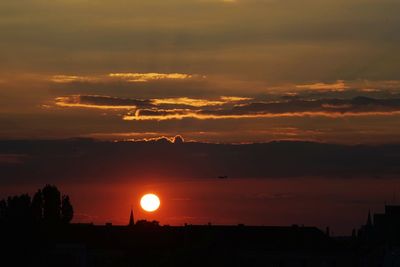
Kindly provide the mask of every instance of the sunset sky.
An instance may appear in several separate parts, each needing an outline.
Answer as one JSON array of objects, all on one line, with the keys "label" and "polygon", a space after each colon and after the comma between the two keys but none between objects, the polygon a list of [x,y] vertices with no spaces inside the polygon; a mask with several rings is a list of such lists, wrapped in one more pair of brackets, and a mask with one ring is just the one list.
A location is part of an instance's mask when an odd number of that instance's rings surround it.
[{"label": "sunset sky", "polygon": [[[22,1],[1,1],[0,6],[1,53],[0,62],[0,137],[8,139],[19,138],[58,138],[83,136],[107,139],[137,139],[181,134],[188,140],[214,142],[259,142],[280,139],[357,143],[397,142],[400,131],[400,94],[399,16],[400,2],[393,0],[303,0],[239,0],[235,1],[199,0],[134,1],[26,0]],[[350,100],[359,96],[373,98],[357,102]]]},{"label": "sunset sky", "polygon": [[[75,144],[73,150],[63,153],[47,143],[43,153],[41,145],[6,143],[0,149],[0,171],[2,175],[0,197],[10,193],[32,192],[46,183],[57,183],[72,195],[77,207],[76,221],[127,223],[130,205],[137,202],[141,194],[154,191],[160,193],[161,203],[159,214],[153,218],[171,224],[216,222],[221,223],[280,224],[303,223],[322,227],[332,224],[341,234],[363,223],[368,209],[380,209],[385,201],[392,198],[397,182],[391,171],[387,180],[381,180],[380,170],[387,170],[399,151],[397,147],[379,152],[386,160],[376,163],[376,172],[365,174],[360,166],[367,161],[353,158],[355,154],[363,156],[363,150],[330,154],[321,150],[313,157],[307,155],[309,147],[285,150],[291,145],[283,144],[280,154],[295,150],[299,158],[306,158],[308,166],[295,165],[288,177],[275,178],[262,167],[266,164],[258,148],[247,148],[244,144],[271,142],[276,140],[307,141],[340,145],[380,145],[400,143],[400,0],[135,0],[19,0],[0,2],[0,140],[47,140],[84,137],[108,141],[159,141],[160,137],[182,136],[186,143],[241,144],[240,152],[220,152],[224,147],[194,149],[190,146],[175,158],[205,158],[201,171],[188,165],[160,168],[157,162],[142,156],[149,149],[143,146],[132,156],[128,148],[112,148],[112,154],[125,163],[107,159],[108,148]],[[239,175],[228,167],[216,168],[214,159],[224,165],[224,159],[213,155],[248,155],[246,148],[259,154],[245,167],[263,170],[247,177],[244,166]],[[326,168],[324,160],[315,164],[316,173],[307,169],[311,163],[318,160],[326,154],[326,160],[339,159],[350,160],[341,163],[348,171],[332,178],[324,177],[335,163]],[[140,161],[149,173],[141,169],[130,172],[128,160]],[[97,160],[83,166],[73,160],[95,154]],[[102,166],[106,172],[85,173],[91,167]],[[369,168],[375,167],[374,154],[368,151]],[[220,181],[215,177],[228,174],[235,179]],[[286,170],[286,158],[282,156],[277,164]],[[125,159],[118,149],[129,154]],[[128,169],[116,169],[117,163]],[[203,170],[211,165],[209,174]],[[268,150],[265,155],[274,158]]]}]

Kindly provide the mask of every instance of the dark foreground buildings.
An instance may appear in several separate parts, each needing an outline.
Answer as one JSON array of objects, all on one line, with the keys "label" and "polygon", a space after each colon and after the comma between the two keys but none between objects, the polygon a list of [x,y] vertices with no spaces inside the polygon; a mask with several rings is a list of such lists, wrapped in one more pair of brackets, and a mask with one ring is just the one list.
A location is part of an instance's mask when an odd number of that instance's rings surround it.
[{"label": "dark foreground buildings", "polygon": [[374,214],[373,219],[369,213],[366,225],[362,226],[358,233],[358,237],[357,239],[362,256],[363,262],[366,264],[363,266],[400,266],[400,206],[386,205],[384,214]]},{"label": "dark foreground buildings", "polygon": [[386,206],[385,214],[376,214],[368,219],[367,224],[360,229],[358,234],[345,238],[332,238],[315,227],[291,226],[285,227],[263,226],[225,226],[203,225],[159,226],[157,222],[139,221],[133,224],[133,215],[128,226],[114,226],[110,224],[102,226],[88,224],[38,225],[2,225],[0,232],[1,236],[1,255],[0,266],[199,266],[274,266],[278,267],[345,266],[375,267],[400,266],[399,256],[400,248],[399,236],[400,206]]},{"label": "dark foreground buildings", "polygon": [[30,264],[35,263],[42,266],[343,266],[348,257],[347,252],[317,228],[309,227],[262,227],[236,226],[214,226],[210,225],[198,226],[190,225],[181,227],[159,226],[155,223],[137,223],[134,227],[126,226],[101,226],[72,224],[56,229],[37,229],[35,235],[27,237],[25,232],[14,233],[11,237],[12,250],[7,253],[8,261]]}]

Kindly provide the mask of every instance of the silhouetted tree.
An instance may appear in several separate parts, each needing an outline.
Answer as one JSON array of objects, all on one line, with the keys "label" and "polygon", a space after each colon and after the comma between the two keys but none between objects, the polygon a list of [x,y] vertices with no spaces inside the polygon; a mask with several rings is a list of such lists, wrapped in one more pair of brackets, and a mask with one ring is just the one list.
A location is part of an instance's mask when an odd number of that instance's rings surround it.
[{"label": "silhouetted tree", "polygon": [[24,194],[19,196],[8,197],[7,201],[6,216],[6,220],[12,223],[16,223],[20,224],[29,223],[30,221],[30,217],[31,211],[30,213],[31,201],[30,197],[28,194]]},{"label": "silhouetted tree", "polygon": [[146,228],[158,228],[160,226],[158,221],[154,220],[152,221],[142,220],[138,220],[135,225],[139,227]]},{"label": "silhouetted tree", "polygon": [[60,218],[61,200],[61,196],[60,192],[56,186],[48,185],[47,185],[42,189],[43,201],[43,218],[45,222],[50,223],[56,223],[60,221],[61,217]]},{"label": "silhouetted tree", "polygon": [[64,195],[62,199],[61,214],[61,218],[63,222],[68,223],[72,220],[74,211],[73,212],[73,208],[70,202],[70,199],[68,195]]},{"label": "silhouetted tree", "polygon": [[43,217],[43,198],[42,191],[40,190],[38,190],[33,197],[31,206],[32,218],[34,222],[38,222],[42,221]]},{"label": "silhouetted tree", "polygon": [[52,185],[46,185],[42,190],[38,190],[34,195],[32,201],[29,195],[25,194],[17,196],[11,196],[6,199],[8,200],[0,200],[0,223],[23,224],[27,224],[45,222],[51,224],[56,224],[62,221],[62,222],[69,223],[73,217],[73,207],[71,204],[69,196],[65,195],[61,198],[61,194],[57,187]]}]

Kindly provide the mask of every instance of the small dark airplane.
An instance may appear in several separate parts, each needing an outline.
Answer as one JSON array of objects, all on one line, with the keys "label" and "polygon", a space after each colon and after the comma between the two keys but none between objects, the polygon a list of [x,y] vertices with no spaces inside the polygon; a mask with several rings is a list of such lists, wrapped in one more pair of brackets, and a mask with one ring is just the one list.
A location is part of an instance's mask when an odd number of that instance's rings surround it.
[{"label": "small dark airplane", "polygon": [[227,179],[229,177],[225,175],[226,176],[218,176],[219,179]]}]

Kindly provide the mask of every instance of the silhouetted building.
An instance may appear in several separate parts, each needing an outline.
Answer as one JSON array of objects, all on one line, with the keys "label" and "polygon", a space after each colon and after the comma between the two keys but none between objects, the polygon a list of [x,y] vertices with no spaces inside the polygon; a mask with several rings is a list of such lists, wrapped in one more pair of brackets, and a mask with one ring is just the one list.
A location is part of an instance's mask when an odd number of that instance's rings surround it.
[{"label": "silhouetted building", "polygon": [[358,238],[358,246],[360,257],[360,266],[400,266],[400,206],[386,205],[384,213],[373,214],[373,219],[372,218],[369,212],[366,224],[360,228]]},{"label": "silhouetted building", "polygon": [[[26,237],[24,243],[18,243],[18,248],[10,250],[17,255],[28,252],[27,262],[17,266],[103,266],[209,266],[274,266],[297,267],[330,266],[350,266],[352,256],[344,249],[338,246],[336,242],[315,227],[287,226],[243,226],[199,225],[175,226],[160,226],[154,222],[138,221],[138,227],[72,224],[58,229],[38,228],[35,232],[40,239],[35,241],[45,245],[31,248],[29,244],[33,241]],[[1,236],[8,240],[14,240],[16,234],[6,230]]]},{"label": "silhouetted building", "polygon": [[138,220],[135,225],[133,209],[131,207],[129,225],[120,226],[109,223],[105,225],[81,224],[60,224],[49,227],[45,224],[34,224],[28,227],[11,224],[0,226],[0,266],[77,266],[81,267],[114,266],[209,266],[240,266],[327,267],[377,267],[400,266],[400,223],[400,206],[385,206],[385,213],[372,215],[370,211],[358,237],[354,230],[351,236],[337,238],[329,235],[329,227],[325,233],[315,227],[294,226],[246,226],[241,224],[236,226],[208,224],[204,225],[162,226],[156,221]]},{"label": "silhouetted building", "polygon": [[375,232],[378,237],[379,238],[391,243],[395,242],[396,244],[400,244],[400,206],[386,205],[385,208],[385,213],[381,214],[374,214],[374,220],[373,224]]},{"label": "silhouetted building", "polygon": [[371,227],[372,225],[371,213],[369,209],[367,220],[367,222],[366,226]]}]

